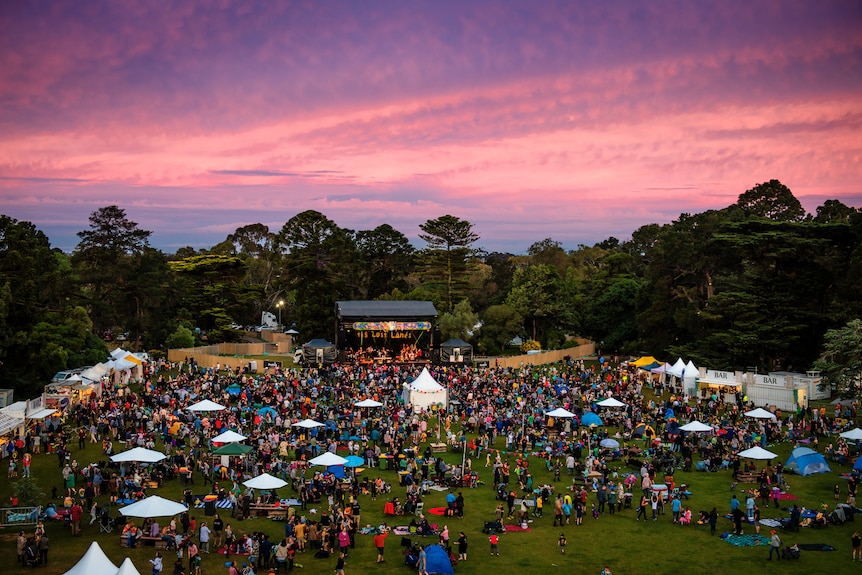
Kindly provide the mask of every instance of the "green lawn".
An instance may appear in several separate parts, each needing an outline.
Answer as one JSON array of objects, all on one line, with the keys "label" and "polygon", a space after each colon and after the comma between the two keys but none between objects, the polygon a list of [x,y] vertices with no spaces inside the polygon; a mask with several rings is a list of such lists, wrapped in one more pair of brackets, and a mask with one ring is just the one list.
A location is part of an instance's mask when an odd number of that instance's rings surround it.
[{"label": "green lawn", "polygon": [[[483,521],[492,519],[495,502],[491,473],[484,468],[484,455],[473,462],[486,486],[465,491],[466,518],[448,522],[453,542],[462,529],[470,539],[469,560],[456,566],[455,571],[460,574],[524,575],[531,573],[598,573],[606,563],[615,574],[760,573],[767,565],[767,548],[735,547],[709,534],[708,526],[674,526],[669,511],[657,521],[636,522],[634,508],[613,516],[587,517],[582,526],[553,527],[553,505],[546,506],[544,518],[533,521],[532,531],[502,534],[499,557],[489,557],[487,536],[481,533]],[[75,538],[60,524],[47,525],[51,543],[50,566],[39,570],[47,575],[63,573],[75,563],[92,540],[97,540],[111,559],[118,563],[128,555],[143,574],[149,573],[149,560],[154,554],[152,548],[121,549],[118,534],[99,534],[98,525],[85,525],[83,537]],[[855,566],[850,563],[850,538],[853,531],[862,527],[858,522],[816,530],[808,528],[797,534],[781,533],[784,542],[827,543],[839,549],[835,552],[803,551],[802,560],[781,563],[781,573],[846,573]],[[688,502],[696,518],[697,511],[716,506],[721,514],[728,512],[731,493],[730,470],[713,473],[677,471],[677,483],[687,483],[694,495]],[[378,566],[371,536],[357,535],[357,546],[349,555],[346,573],[406,573],[398,537],[392,535],[387,542],[387,563]],[[832,487],[838,482],[845,494],[846,483],[837,474],[850,468],[833,466],[833,473],[804,478],[790,474],[787,479],[801,506],[818,507],[822,502],[834,506]],[[31,474],[47,494],[55,484],[62,492],[62,482],[56,455],[35,455]],[[283,523],[259,518],[231,523],[236,532],[263,531],[278,541],[283,534]],[[383,496],[374,503],[367,495],[361,498],[363,524],[378,524],[383,521]],[[331,573],[336,560],[316,560],[308,553],[296,556],[307,573]],[[72,450],[81,465],[105,459],[96,445],[89,445],[82,451]],[[212,555],[204,556],[203,573],[224,573],[224,557]],[[363,472],[395,484],[394,492],[403,498],[404,488],[398,487],[395,472],[374,469]],[[534,458],[531,465],[536,485],[552,481],[542,462]],[[17,528],[5,527],[0,533],[9,555],[13,558]],[[165,484],[157,493],[178,500],[182,490],[178,479]],[[445,505],[445,492],[432,492],[425,502],[426,509]],[[566,555],[560,555],[555,541],[562,530],[569,537]],[[771,448],[786,461],[791,445],[778,445]],[[7,502],[12,489],[8,480],[0,484],[0,494]],[[786,513],[764,508],[763,517],[783,517]],[[719,533],[730,530],[730,521],[719,519]],[[196,475],[197,492],[204,492],[200,476]],[[445,456],[453,462],[460,459],[460,454],[450,453]],[[565,474],[562,482],[554,484],[557,490],[566,488]],[[171,574],[171,562],[166,562],[165,574]],[[289,488],[284,488],[281,496],[291,495]],[[192,513],[200,520],[202,511]],[[500,437],[498,447],[504,446]]]}]

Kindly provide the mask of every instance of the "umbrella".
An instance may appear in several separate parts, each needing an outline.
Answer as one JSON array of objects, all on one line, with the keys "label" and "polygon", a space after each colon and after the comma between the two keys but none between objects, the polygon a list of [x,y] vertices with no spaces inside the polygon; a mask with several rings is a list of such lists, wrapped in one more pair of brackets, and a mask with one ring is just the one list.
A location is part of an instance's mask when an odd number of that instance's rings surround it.
[{"label": "umbrella", "polygon": [[610,438],[606,438],[600,441],[600,446],[605,448],[614,449],[619,448],[619,443],[617,440]]},{"label": "umbrella", "polygon": [[598,406],[611,408],[622,407],[626,405],[622,402],[611,397],[601,401],[597,403]]},{"label": "umbrella", "polygon": [[776,420],[776,416],[770,412],[762,408],[758,408],[751,411],[745,412],[744,416],[759,419],[770,419],[774,421]]},{"label": "umbrella", "polygon": [[370,399],[366,399],[353,404],[357,407],[366,408],[379,407],[383,405],[381,402]]},{"label": "umbrella", "polygon": [[272,476],[267,473],[264,473],[248,480],[243,483],[246,487],[265,490],[276,489],[283,487],[288,484],[287,482],[279,478]]},{"label": "umbrella", "polygon": [[64,573],[64,575],[89,575],[92,573],[117,573],[117,567],[109,559],[96,541],[93,541],[86,552],[74,567]]},{"label": "umbrella", "polygon": [[241,444],[233,442],[235,443],[228,443],[212,452],[215,455],[220,455],[235,456],[246,455],[254,449],[250,446]]},{"label": "umbrella", "polygon": [[226,409],[226,407],[210,400],[204,400],[186,407],[190,411],[196,411],[205,412],[220,411]]},{"label": "umbrella", "polygon": [[223,443],[221,444],[240,442],[248,438],[231,430],[228,430],[218,435],[210,440],[214,443]]},{"label": "umbrella", "polygon": [[559,418],[571,418],[575,417],[575,414],[563,408],[558,408],[544,414],[547,416]]},{"label": "umbrella", "polygon": [[696,420],[680,427],[680,430],[688,432],[708,432],[713,430],[712,427]]},{"label": "umbrella", "polygon": [[346,458],[346,462],[344,464],[345,467],[358,467],[363,466],[364,462],[363,458],[353,455],[351,455]]},{"label": "umbrella", "polygon": [[665,415],[665,419],[675,418],[675,414],[672,408],[668,408]]},{"label": "umbrella", "polygon": [[129,517],[151,518],[154,517],[171,517],[182,513],[188,511],[185,505],[155,495],[145,498],[130,505],[123,507],[118,510],[122,515]]},{"label": "umbrella", "polygon": [[592,412],[588,412],[582,417],[581,422],[584,425],[592,425],[603,426],[604,424],[600,417],[596,414]]},{"label": "umbrella", "polygon": [[759,446],[754,447],[738,453],[739,457],[758,460],[770,460],[779,456]]},{"label": "umbrella", "polygon": [[226,390],[231,396],[238,396],[241,392],[241,387],[238,385],[234,384],[227,387]]},{"label": "umbrella", "polygon": [[841,433],[840,436],[846,439],[851,440],[862,440],[862,429],[857,427],[851,430]]},{"label": "umbrella", "polygon": [[155,463],[165,459],[166,455],[160,452],[139,447],[137,447],[117,454],[110,457],[111,461],[116,463],[127,462]]},{"label": "umbrella", "polygon": [[305,419],[301,421],[291,425],[297,427],[308,429],[325,426],[325,424],[309,419]]},{"label": "umbrella", "polygon": [[258,410],[258,414],[265,417],[268,414],[272,414],[270,415],[274,416],[278,413],[276,411],[273,407],[265,406],[267,407],[263,407]]},{"label": "umbrella", "polygon": [[139,571],[135,567],[131,561],[131,559],[127,557],[120,566],[115,575],[141,575]]},{"label": "umbrella", "polygon": [[656,435],[654,430],[651,426],[641,423],[636,426],[633,431],[632,434],[633,437],[637,438],[645,436],[653,437]]},{"label": "umbrella", "polygon": [[346,459],[328,451],[314,458],[309,461],[309,464],[319,466],[343,466],[347,461]]}]

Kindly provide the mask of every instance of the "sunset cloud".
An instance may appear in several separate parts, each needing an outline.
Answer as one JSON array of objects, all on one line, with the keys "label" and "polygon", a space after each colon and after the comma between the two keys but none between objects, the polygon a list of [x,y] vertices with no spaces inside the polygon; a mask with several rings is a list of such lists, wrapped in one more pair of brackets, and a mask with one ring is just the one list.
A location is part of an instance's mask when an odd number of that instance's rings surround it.
[{"label": "sunset cloud", "polygon": [[313,208],[348,229],[369,229],[387,222],[415,240],[420,222],[448,213],[474,222],[484,248],[522,252],[533,242],[550,236],[570,248],[614,236],[623,238],[643,224],[671,222],[682,213],[725,207],[756,183],[776,178],[788,185],[810,212],[828,198],[861,206],[862,38],[857,32],[862,13],[856,2],[631,3],[511,2],[293,2],[262,4],[178,0],[170,3],[130,2],[15,2],[0,7],[0,213],[35,222],[61,249],[72,250],[92,210],[117,203],[153,234],[151,243],[168,251],[187,245],[210,247],[240,226],[260,221],[277,230],[296,213]]}]

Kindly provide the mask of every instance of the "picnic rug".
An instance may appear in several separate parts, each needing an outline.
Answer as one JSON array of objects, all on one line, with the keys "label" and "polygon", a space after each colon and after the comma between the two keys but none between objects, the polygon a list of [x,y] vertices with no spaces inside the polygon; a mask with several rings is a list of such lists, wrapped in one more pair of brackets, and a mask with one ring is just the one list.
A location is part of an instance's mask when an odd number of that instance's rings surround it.
[{"label": "picnic rug", "polygon": [[428,513],[434,515],[438,515],[440,516],[445,515],[447,508],[448,507],[435,507],[427,510]]},{"label": "picnic rug", "polygon": [[771,539],[763,535],[751,534],[735,535],[731,533],[727,533],[721,537],[727,542],[735,546],[747,547],[748,546],[769,546]]},{"label": "picnic rug", "polygon": [[532,531],[531,527],[523,528],[519,525],[513,524],[508,524],[503,526],[506,533],[515,532]]},{"label": "picnic rug", "polygon": [[818,544],[806,543],[804,544],[797,544],[798,548],[802,550],[819,551],[834,551],[837,549],[827,544]]}]

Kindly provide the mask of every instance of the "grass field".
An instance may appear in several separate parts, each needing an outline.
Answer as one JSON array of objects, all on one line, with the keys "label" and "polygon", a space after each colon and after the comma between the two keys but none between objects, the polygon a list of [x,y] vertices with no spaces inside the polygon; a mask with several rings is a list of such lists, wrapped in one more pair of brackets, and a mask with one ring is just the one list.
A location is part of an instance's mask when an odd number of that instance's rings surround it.
[{"label": "grass field", "polygon": [[[553,505],[546,506],[543,518],[533,520],[531,531],[502,534],[499,557],[489,555],[488,537],[481,532],[484,520],[493,520],[496,503],[490,470],[484,467],[484,454],[472,463],[486,485],[465,490],[465,519],[447,522],[453,542],[462,530],[469,538],[469,560],[454,567],[457,574],[521,575],[555,573],[599,573],[605,564],[616,574],[722,574],[759,573],[771,567],[785,573],[848,573],[862,568],[862,564],[850,563],[850,538],[853,530],[862,528],[862,516],[853,523],[819,529],[803,528],[799,534],[781,533],[784,543],[827,543],[839,549],[833,552],[803,551],[800,561],[767,562],[768,547],[736,547],[710,535],[708,526],[679,526],[672,523],[670,510],[657,521],[636,522],[634,507],[614,516],[586,517],[582,526],[553,527]],[[61,574],[75,564],[92,540],[98,541],[109,557],[118,564],[128,555],[143,575],[150,572],[149,559],[154,556],[153,548],[121,549],[118,534],[99,534],[98,523],[89,527],[87,514],[82,537],[72,537],[68,529],[59,523],[46,526],[51,544],[48,566],[38,570],[46,575]],[[676,483],[687,483],[693,495],[687,503],[696,517],[699,510],[717,507],[721,515],[728,512],[731,495],[731,471],[713,473],[676,471]],[[372,536],[357,535],[356,548],[349,553],[346,574],[411,572],[404,564],[399,536],[388,537],[385,564],[376,564]],[[833,487],[837,482],[846,496],[846,483],[838,474],[851,468],[832,465],[833,473],[808,477],[786,476],[792,492],[799,497],[798,505],[813,508],[825,503],[834,508]],[[31,475],[47,494],[53,485],[62,491],[62,479],[55,455],[35,455]],[[262,531],[279,541],[283,535],[283,524],[260,517],[239,522],[228,519],[236,533]],[[369,496],[361,496],[362,524],[380,524],[383,520],[384,496],[372,502]],[[336,559],[318,560],[309,553],[296,555],[302,573],[331,573]],[[17,529],[9,525],[0,530],[0,536],[12,569],[24,570],[20,565],[14,566]],[[535,484],[552,483],[557,491],[568,487],[564,471],[563,480],[555,484],[541,461],[533,457],[531,467]],[[72,455],[81,465],[106,459],[94,443],[79,452],[74,445]],[[223,556],[204,555],[202,573],[226,573]],[[364,473],[373,477],[379,476],[394,485],[393,494],[403,498],[404,488],[398,486],[395,472],[368,468]],[[151,493],[178,500],[182,491],[179,480],[174,480]],[[445,505],[445,493],[432,491],[425,501],[425,509]],[[561,556],[555,543],[561,531],[569,538],[566,554]],[[0,483],[0,496],[6,502],[11,494],[11,479]],[[788,445],[769,446],[785,461],[792,446]],[[770,508],[762,510],[763,517],[787,517],[788,513]],[[720,517],[717,533],[731,530],[731,522]],[[387,518],[389,525],[408,522],[410,518]],[[171,574],[173,559],[166,557],[164,574]],[[196,477],[196,493],[205,492],[199,473]],[[452,463],[460,460],[460,452],[444,455]],[[610,467],[625,471],[636,471],[614,461]],[[293,495],[288,486],[279,492],[283,497]],[[201,521],[202,510],[191,513]],[[430,520],[440,523],[442,518],[429,516]],[[753,532],[753,526],[746,526],[745,533]],[[496,448],[505,447],[501,437]],[[436,542],[436,538],[427,537],[426,542]],[[744,494],[737,493],[744,504]]]}]

